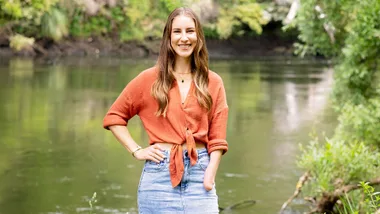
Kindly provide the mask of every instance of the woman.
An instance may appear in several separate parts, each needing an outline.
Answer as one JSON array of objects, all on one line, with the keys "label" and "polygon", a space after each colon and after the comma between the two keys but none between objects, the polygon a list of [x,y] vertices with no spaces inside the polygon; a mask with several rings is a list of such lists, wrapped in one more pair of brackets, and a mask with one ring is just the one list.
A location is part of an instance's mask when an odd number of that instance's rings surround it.
[{"label": "woman", "polygon": [[[138,207],[140,213],[218,213],[218,204],[214,181],[221,157],[228,149],[228,145],[226,141],[226,128],[228,113],[228,108],[222,79],[215,73],[208,69],[208,55],[203,32],[199,20],[193,11],[188,8],[177,8],[169,16],[164,31],[157,64],[141,73],[128,84],[106,114],[103,123],[104,128],[111,130],[119,142],[138,160],[146,160],[138,189]],[[133,139],[129,133],[127,127],[128,120],[136,114],[140,117],[149,137],[149,146],[143,149]]]}]

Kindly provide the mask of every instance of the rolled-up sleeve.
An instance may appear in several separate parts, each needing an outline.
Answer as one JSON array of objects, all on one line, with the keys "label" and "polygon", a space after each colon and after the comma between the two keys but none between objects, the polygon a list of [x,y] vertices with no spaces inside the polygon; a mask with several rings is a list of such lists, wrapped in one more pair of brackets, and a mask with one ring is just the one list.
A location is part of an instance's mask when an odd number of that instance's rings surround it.
[{"label": "rolled-up sleeve", "polygon": [[138,114],[143,101],[142,90],[139,85],[138,81],[135,78],[127,85],[112,105],[106,114],[103,120],[103,126],[105,129],[109,129],[109,126],[116,125],[120,125],[125,126],[128,124],[128,120],[137,114]]},{"label": "rolled-up sleeve", "polygon": [[207,145],[208,153],[210,153],[216,150],[223,150],[223,154],[227,152],[228,148],[228,144],[226,140],[226,136],[228,116],[228,107],[227,103],[225,89],[222,81],[218,91],[217,96],[213,103],[214,107],[213,108],[213,113],[210,124],[209,129],[209,137],[208,135],[209,140]]}]

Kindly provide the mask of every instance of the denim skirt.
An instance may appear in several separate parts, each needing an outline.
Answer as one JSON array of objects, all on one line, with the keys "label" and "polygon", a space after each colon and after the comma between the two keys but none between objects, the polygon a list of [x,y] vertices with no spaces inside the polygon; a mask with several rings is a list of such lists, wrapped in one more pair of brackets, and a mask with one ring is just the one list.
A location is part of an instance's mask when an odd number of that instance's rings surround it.
[{"label": "denim skirt", "polygon": [[193,213],[197,214],[208,213],[219,213],[218,206],[218,198],[216,194],[215,184],[212,190],[206,191],[203,184],[204,174],[210,160],[210,158],[206,149],[198,149],[198,162],[193,166],[190,165],[190,157],[189,159],[186,149],[183,153],[184,161],[184,173],[181,181],[179,185],[173,188],[170,180],[169,167],[170,151],[164,151],[165,159],[159,163],[156,163],[152,161],[146,161],[142,173],[138,189],[138,208],[140,214],[144,214],[179,213],[184,214]]}]

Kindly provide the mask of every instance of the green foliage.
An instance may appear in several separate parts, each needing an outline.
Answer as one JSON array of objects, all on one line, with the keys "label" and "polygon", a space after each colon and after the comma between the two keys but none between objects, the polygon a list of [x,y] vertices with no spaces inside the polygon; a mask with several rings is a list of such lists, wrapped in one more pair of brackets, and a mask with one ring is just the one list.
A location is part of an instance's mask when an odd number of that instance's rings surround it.
[{"label": "green foliage", "polygon": [[261,26],[266,24],[270,20],[265,19],[263,15],[263,11],[258,3],[251,1],[246,0],[246,1],[241,0],[237,3],[231,4],[233,5],[226,4],[224,8],[221,8],[220,15],[216,24],[216,28],[218,33],[222,39],[226,39],[232,35],[236,35],[240,36],[244,34],[246,31],[245,27],[247,27],[258,34],[261,34],[262,30]]},{"label": "green foliage", "polygon": [[70,28],[69,30],[71,35],[78,37],[87,37],[93,35],[95,36],[109,33],[111,31],[112,27],[112,23],[105,17],[101,15],[89,16],[88,16],[81,10],[80,9],[76,9],[72,18]]},{"label": "green foliage", "polygon": [[75,36],[81,37],[85,37],[93,35],[99,36],[118,35],[121,41],[125,41],[136,40],[141,41],[147,37],[160,38],[167,16],[171,10],[178,6],[180,6],[182,1],[160,0],[162,1],[148,0],[130,0],[119,3],[116,7],[110,8],[105,7],[101,8],[100,12],[94,16],[89,16],[81,9],[76,9],[73,16],[70,27],[70,33]]},{"label": "green foliage", "polygon": [[2,9],[0,12],[1,15],[5,15],[9,17],[12,17],[16,19],[26,19],[31,20],[36,19],[34,20],[38,22],[38,20],[41,16],[58,2],[58,0],[34,0],[26,1],[20,0],[8,1],[2,0],[4,1],[0,1],[0,5]]},{"label": "green foliage", "polygon": [[21,18],[23,14],[22,13],[21,7],[22,7],[20,2],[13,2],[7,1],[3,2],[2,0],[1,5],[1,10],[3,14],[1,15],[7,15],[11,17],[17,18]]},{"label": "green foliage", "polygon": [[121,30],[120,35],[121,40],[141,40],[145,37],[144,32],[142,29],[142,24],[145,20],[149,13],[151,8],[151,1],[147,0],[143,1],[143,3],[139,0],[131,0],[124,6],[125,14],[127,18],[127,22],[123,22],[125,24]]},{"label": "green foliage", "polygon": [[[58,0],[34,0],[26,1],[17,0],[13,1],[0,1],[0,17],[2,17],[8,27],[17,34],[10,46],[19,51],[21,42],[28,40],[22,39],[22,35],[30,37],[44,37],[51,38],[56,41],[61,39],[68,34],[68,21],[65,13],[57,8]],[[31,42],[27,42],[26,44]]]},{"label": "green foliage", "polygon": [[184,2],[180,0],[160,0],[161,3],[166,7],[168,11],[173,11],[174,9],[182,6]]},{"label": "green foliage", "polygon": [[369,185],[367,181],[367,183],[363,182],[360,182],[361,187],[362,187],[366,197],[364,201],[365,202],[365,206],[369,207],[373,212],[377,211],[380,207],[380,192],[375,192],[375,188]]},{"label": "green foliage", "polygon": [[358,7],[356,9],[356,19],[352,21],[348,29],[349,34],[345,41],[345,45],[342,49],[341,64],[337,67],[336,72],[337,81],[334,90],[334,96],[336,103],[351,102],[355,104],[359,104],[365,100],[374,97],[378,97],[379,94],[377,90],[376,73],[379,69],[380,58],[378,57],[380,54],[380,38],[378,34],[380,31],[380,2],[375,0],[369,0],[365,1],[360,1]]},{"label": "green foliage", "polygon": [[15,50],[18,51],[19,51],[26,48],[30,48],[34,43],[34,38],[29,38],[22,35],[17,34],[15,35],[10,37],[10,47]]},{"label": "green foliage", "polygon": [[380,192],[375,192],[375,189],[371,186],[370,186],[368,182],[360,182],[359,186],[360,185],[363,193],[356,192],[353,197],[349,197],[347,193],[342,199],[341,197],[341,201],[343,205],[343,207],[338,207],[337,210],[339,214],[357,214],[362,213],[364,214],[363,210],[366,210],[365,214],[372,214],[376,212],[380,207]]},{"label": "green foliage", "polygon": [[56,41],[60,41],[63,37],[68,35],[68,21],[66,16],[63,12],[56,8],[52,8],[50,11],[44,12],[46,13],[42,16],[41,21],[42,35],[46,37],[51,38]]},{"label": "green foliage", "polygon": [[[117,37],[122,41],[127,41],[134,40],[141,41],[147,38],[161,38],[166,19],[169,13],[177,7],[186,6],[190,7],[194,4],[199,3],[199,0],[126,0],[120,1],[113,7],[95,2],[99,8],[96,10],[96,14],[87,15],[86,5],[79,1],[69,0],[37,0],[23,1],[19,0],[11,1],[0,0],[0,7],[3,9],[0,11],[1,23],[12,23],[12,31],[29,36],[36,37],[46,37],[58,41],[67,35],[78,37],[100,36],[111,37]],[[259,35],[262,31],[262,26],[269,21],[263,15],[263,11],[260,5],[253,0],[233,0],[218,2],[221,6],[220,15],[209,23],[204,23],[206,37],[211,38],[227,38],[231,36],[237,36],[254,32]]]},{"label": "green foliage", "polygon": [[380,147],[380,108],[380,99],[375,98],[367,101],[367,102],[356,105],[350,103],[346,103],[342,109],[341,113],[339,116],[339,124],[336,131],[335,138],[343,140],[347,142],[363,141],[369,144]]},{"label": "green foliage", "polygon": [[380,174],[380,153],[371,147],[368,146],[361,142],[352,142],[348,145],[342,141],[330,140],[326,140],[325,145],[320,145],[317,139],[315,139],[305,148],[301,148],[302,152],[303,152],[297,164],[302,168],[310,171],[313,177],[313,181],[311,189],[311,192],[321,194],[319,193],[333,191],[337,186],[355,183],[372,178]]},{"label": "green foliage", "polygon": [[208,25],[204,25],[203,27],[203,31],[206,38],[217,39],[220,37],[216,28],[215,24],[210,24]]},{"label": "green foliage", "polygon": [[[1,8],[0,13],[0,17],[5,17],[5,20],[13,21],[15,26],[21,26],[27,29],[33,29],[37,26],[40,26],[41,22],[41,18],[45,13],[49,11],[57,4],[59,0],[33,0],[27,1],[15,0],[13,1],[0,1],[0,6]],[[31,24],[33,26],[27,26]]]},{"label": "green foliage", "polygon": [[[294,23],[300,32],[299,38],[303,44],[298,44],[298,48],[309,50],[313,54],[320,53],[326,56],[335,56],[339,54],[347,36],[347,28],[352,21],[356,18],[353,14],[358,1],[346,0],[335,1],[323,0],[303,0]],[[332,32],[334,40],[331,38],[327,31]]]}]

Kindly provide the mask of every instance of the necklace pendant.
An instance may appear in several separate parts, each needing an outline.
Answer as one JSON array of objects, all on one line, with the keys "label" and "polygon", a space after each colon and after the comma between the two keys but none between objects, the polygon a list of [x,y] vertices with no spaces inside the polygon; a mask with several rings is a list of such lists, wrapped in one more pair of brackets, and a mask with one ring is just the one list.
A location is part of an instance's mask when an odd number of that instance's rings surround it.
[{"label": "necklace pendant", "polygon": [[184,83],[184,80],[182,78],[182,83]]}]

